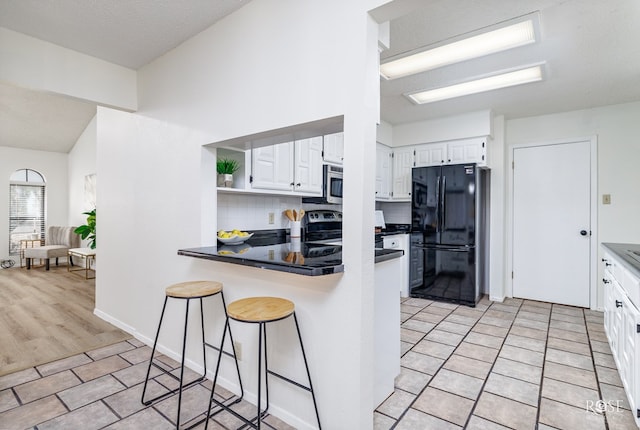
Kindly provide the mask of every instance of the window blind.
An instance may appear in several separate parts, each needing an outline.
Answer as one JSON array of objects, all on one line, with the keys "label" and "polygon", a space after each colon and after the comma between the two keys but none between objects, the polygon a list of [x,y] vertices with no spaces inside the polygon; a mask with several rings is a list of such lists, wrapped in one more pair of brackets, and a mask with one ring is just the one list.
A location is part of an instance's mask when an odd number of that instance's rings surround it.
[{"label": "window blind", "polygon": [[9,227],[9,255],[18,255],[20,246],[20,240],[25,239],[44,239],[45,217],[45,188],[44,184],[38,185],[16,184],[10,184]]}]

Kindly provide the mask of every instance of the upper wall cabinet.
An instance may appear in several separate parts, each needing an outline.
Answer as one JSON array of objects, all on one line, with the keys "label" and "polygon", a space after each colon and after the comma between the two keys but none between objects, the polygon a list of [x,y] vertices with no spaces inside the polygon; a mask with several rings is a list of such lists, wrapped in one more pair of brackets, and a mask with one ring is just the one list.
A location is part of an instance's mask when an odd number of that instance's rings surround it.
[{"label": "upper wall cabinet", "polygon": [[251,189],[257,189],[292,192],[301,195],[322,195],[322,136],[253,149],[252,158]]},{"label": "upper wall cabinet", "polygon": [[[392,148],[378,143],[376,153],[377,157],[376,166],[376,200],[411,201],[412,167],[418,167],[454,164],[475,163],[482,166],[486,165],[486,138],[471,138],[461,140],[432,143]],[[391,170],[390,174],[386,163],[391,153]],[[391,183],[389,191],[388,184],[388,179]]]},{"label": "upper wall cabinet", "polygon": [[392,196],[393,200],[409,201],[411,198],[412,176],[412,168],[414,165],[414,152],[412,147],[405,147],[403,148],[396,148],[393,152],[393,175]]},{"label": "upper wall cabinet", "polygon": [[322,136],[295,141],[294,146],[294,191],[307,194],[318,195],[322,195],[323,191],[323,164],[322,160],[323,142]]},{"label": "upper wall cabinet", "polygon": [[338,133],[330,134],[324,136],[323,143],[323,159],[325,163],[340,165],[344,164],[343,163],[343,157],[344,135],[342,131]]},{"label": "upper wall cabinet", "polygon": [[252,150],[251,188],[290,191],[293,189],[294,162],[294,142],[288,142],[280,144],[258,148]]},{"label": "upper wall cabinet", "polygon": [[377,200],[388,200],[391,198],[392,178],[392,149],[384,144],[377,143],[376,148],[376,172],[375,195]]},{"label": "upper wall cabinet", "polygon": [[415,145],[415,166],[417,167],[448,164],[452,164],[475,163],[479,165],[486,165],[486,138],[472,138],[466,139],[444,142]]}]

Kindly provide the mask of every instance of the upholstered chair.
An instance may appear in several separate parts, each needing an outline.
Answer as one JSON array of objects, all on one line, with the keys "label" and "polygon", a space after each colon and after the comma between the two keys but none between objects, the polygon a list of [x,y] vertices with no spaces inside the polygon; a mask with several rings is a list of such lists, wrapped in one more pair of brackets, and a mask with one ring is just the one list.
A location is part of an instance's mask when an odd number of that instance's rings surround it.
[{"label": "upholstered chair", "polygon": [[75,227],[50,226],[47,231],[44,246],[24,249],[24,255],[26,259],[27,269],[31,269],[31,259],[45,259],[45,266],[46,270],[50,270],[50,259],[55,257],[57,266],[59,257],[69,257],[68,264],[73,265],[73,261],[68,254],[69,249],[80,247],[80,236],[74,232]]}]

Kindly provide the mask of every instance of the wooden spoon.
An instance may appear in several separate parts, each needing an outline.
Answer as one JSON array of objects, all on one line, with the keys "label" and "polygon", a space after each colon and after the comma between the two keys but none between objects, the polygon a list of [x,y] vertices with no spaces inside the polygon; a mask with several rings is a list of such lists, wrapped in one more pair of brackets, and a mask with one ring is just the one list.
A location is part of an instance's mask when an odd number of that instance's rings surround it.
[{"label": "wooden spoon", "polygon": [[290,220],[292,221],[294,220],[293,213],[291,209],[286,209],[284,212],[285,216]]},{"label": "wooden spoon", "polygon": [[303,209],[302,208],[299,212],[299,220],[303,220],[301,219],[303,218],[305,214],[305,210]]},{"label": "wooden spoon", "polygon": [[300,220],[298,218],[298,214],[296,210],[294,208],[293,213],[293,221],[296,221]]}]

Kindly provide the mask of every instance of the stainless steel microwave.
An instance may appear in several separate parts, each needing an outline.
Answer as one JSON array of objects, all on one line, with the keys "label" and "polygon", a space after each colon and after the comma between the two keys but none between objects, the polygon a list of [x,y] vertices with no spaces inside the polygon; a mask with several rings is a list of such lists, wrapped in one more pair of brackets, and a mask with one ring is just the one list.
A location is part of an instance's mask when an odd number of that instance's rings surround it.
[{"label": "stainless steel microwave", "polygon": [[342,204],[343,188],[343,168],[331,165],[323,165],[323,197],[306,197],[302,198],[302,203],[329,204]]}]

